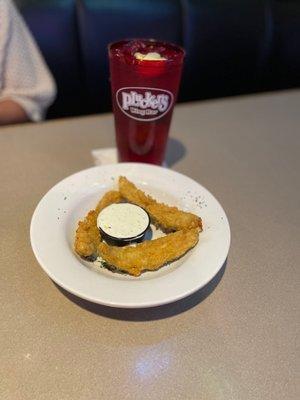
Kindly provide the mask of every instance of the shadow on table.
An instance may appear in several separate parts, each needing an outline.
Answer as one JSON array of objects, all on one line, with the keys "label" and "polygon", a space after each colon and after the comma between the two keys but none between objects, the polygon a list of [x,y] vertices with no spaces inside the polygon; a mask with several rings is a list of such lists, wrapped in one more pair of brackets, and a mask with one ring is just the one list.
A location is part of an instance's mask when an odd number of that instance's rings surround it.
[{"label": "shadow on table", "polygon": [[186,149],[182,142],[178,140],[173,138],[169,138],[166,153],[166,163],[168,167],[171,167],[184,157],[186,153]]},{"label": "shadow on table", "polygon": [[193,294],[181,300],[165,305],[147,308],[137,309],[114,308],[93,303],[82,299],[68,292],[55,284],[60,291],[70,300],[82,308],[94,313],[105,317],[119,320],[136,321],[144,321],[157,320],[171,317],[186,311],[194,307],[206,299],[214,290],[222,279],[226,268],[227,260],[226,260],[222,267],[215,277],[204,287]]}]

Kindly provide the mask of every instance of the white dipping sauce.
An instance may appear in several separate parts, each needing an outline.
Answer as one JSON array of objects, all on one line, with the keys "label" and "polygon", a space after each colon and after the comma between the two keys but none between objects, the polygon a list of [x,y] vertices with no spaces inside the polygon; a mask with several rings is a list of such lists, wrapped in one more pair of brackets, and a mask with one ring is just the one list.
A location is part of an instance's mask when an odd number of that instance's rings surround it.
[{"label": "white dipping sauce", "polygon": [[110,205],[103,209],[99,214],[97,220],[97,226],[104,232],[108,235],[119,239],[126,238],[132,238],[140,235],[145,232],[149,224],[149,217],[146,211],[140,207],[136,205],[128,203],[119,203]]}]

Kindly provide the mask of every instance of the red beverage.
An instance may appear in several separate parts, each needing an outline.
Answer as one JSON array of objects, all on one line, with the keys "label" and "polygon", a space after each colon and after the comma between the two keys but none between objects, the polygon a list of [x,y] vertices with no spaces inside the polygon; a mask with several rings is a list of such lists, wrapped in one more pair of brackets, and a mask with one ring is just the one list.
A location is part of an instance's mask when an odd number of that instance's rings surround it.
[{"label": "red beverage", "polygon": [[176,100],[180,81],[184,54],[184,50],[173,44],[151,40],[126,40],[110,44],[109,51],[111,84],[113,105],[118,153],[120,161],[129,161],[149,163],[161,165],[164,160],[168,135],[174,104]]}]

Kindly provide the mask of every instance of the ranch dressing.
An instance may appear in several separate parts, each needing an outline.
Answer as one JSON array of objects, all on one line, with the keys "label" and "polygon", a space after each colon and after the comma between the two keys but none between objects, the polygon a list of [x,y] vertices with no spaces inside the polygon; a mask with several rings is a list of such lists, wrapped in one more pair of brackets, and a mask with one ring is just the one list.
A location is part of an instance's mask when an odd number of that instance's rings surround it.
[{"label": "ranch dressing", "polygon": [[120,239],[124,238],[132,238],[140,235],[145,232],[149,224],[149,217],[145,210],[138,206],[133,204],[127,203],[120,203],[118,204],[113,204],[103,209],[99,214],[97,220],[97,225],[103,232],[112,237]]}]

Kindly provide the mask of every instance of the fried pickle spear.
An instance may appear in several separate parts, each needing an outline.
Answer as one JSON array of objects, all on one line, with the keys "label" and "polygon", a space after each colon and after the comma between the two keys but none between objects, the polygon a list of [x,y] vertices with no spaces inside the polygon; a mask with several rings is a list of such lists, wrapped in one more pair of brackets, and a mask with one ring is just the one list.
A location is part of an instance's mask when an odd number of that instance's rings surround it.
[{"label": "fried pickle spear", "polygon": [[173,261],[181,257],[198,243],[199,234],[199,228],[194,228],[186,231],[178,231],[157,239],[146,241],[135,246],[121,247],[110,246],[103,242],[99,242],[98,249],[99,254],[107,263],[107,264],[122,271],[134,276],[138,276],[144,271],[149,270],[153,271],[158,269],[164,265]]},{"label": "fried pickle spear", "polygon": [[106,193],[99,202],[95,209],[95,210],[97,214],[97,217],[101,210],[110,205],[114,203],[118,203],[121,202],[122,198],[120,192],[118,191],[113,190]]},{"label": "fried pickle spear", "polygon": [[79,221],[78,226],[76,233],[74,247],[77,254],[84,258],[93,257],[97,252],[97,248],[101,240],[99,230],[97,227],[97,214],[95,210],[91,210],[84,219],[83,221]]},{"label": "fried pickle spear", "polygon": [[99,230],[97,226],[97,219],[99,212],[110,204],[117,203],[121,201],[121,194],[117,191],[108,191],[99,202],[95,209],[90,211],[84,219],[84,220],[79,222],[76,232],[74,247],[77,254],[85,258],[97,258],[97,250],[98,246],[101,241],[101,236]]},{"label": "fried pickle spear", "polygon": [[182,211],[176,207],[172,207],[158,202],[151,197],[140,190],[132,183],[124,177],[119,177],[119,191],[122,197],[123,197],[130,202],[138,205],[143,208],[149,213],[153,223],[166,232],[171,232],[188,229],[197,228],[202,232],[202,222],[201,218],[191,213]]}]

